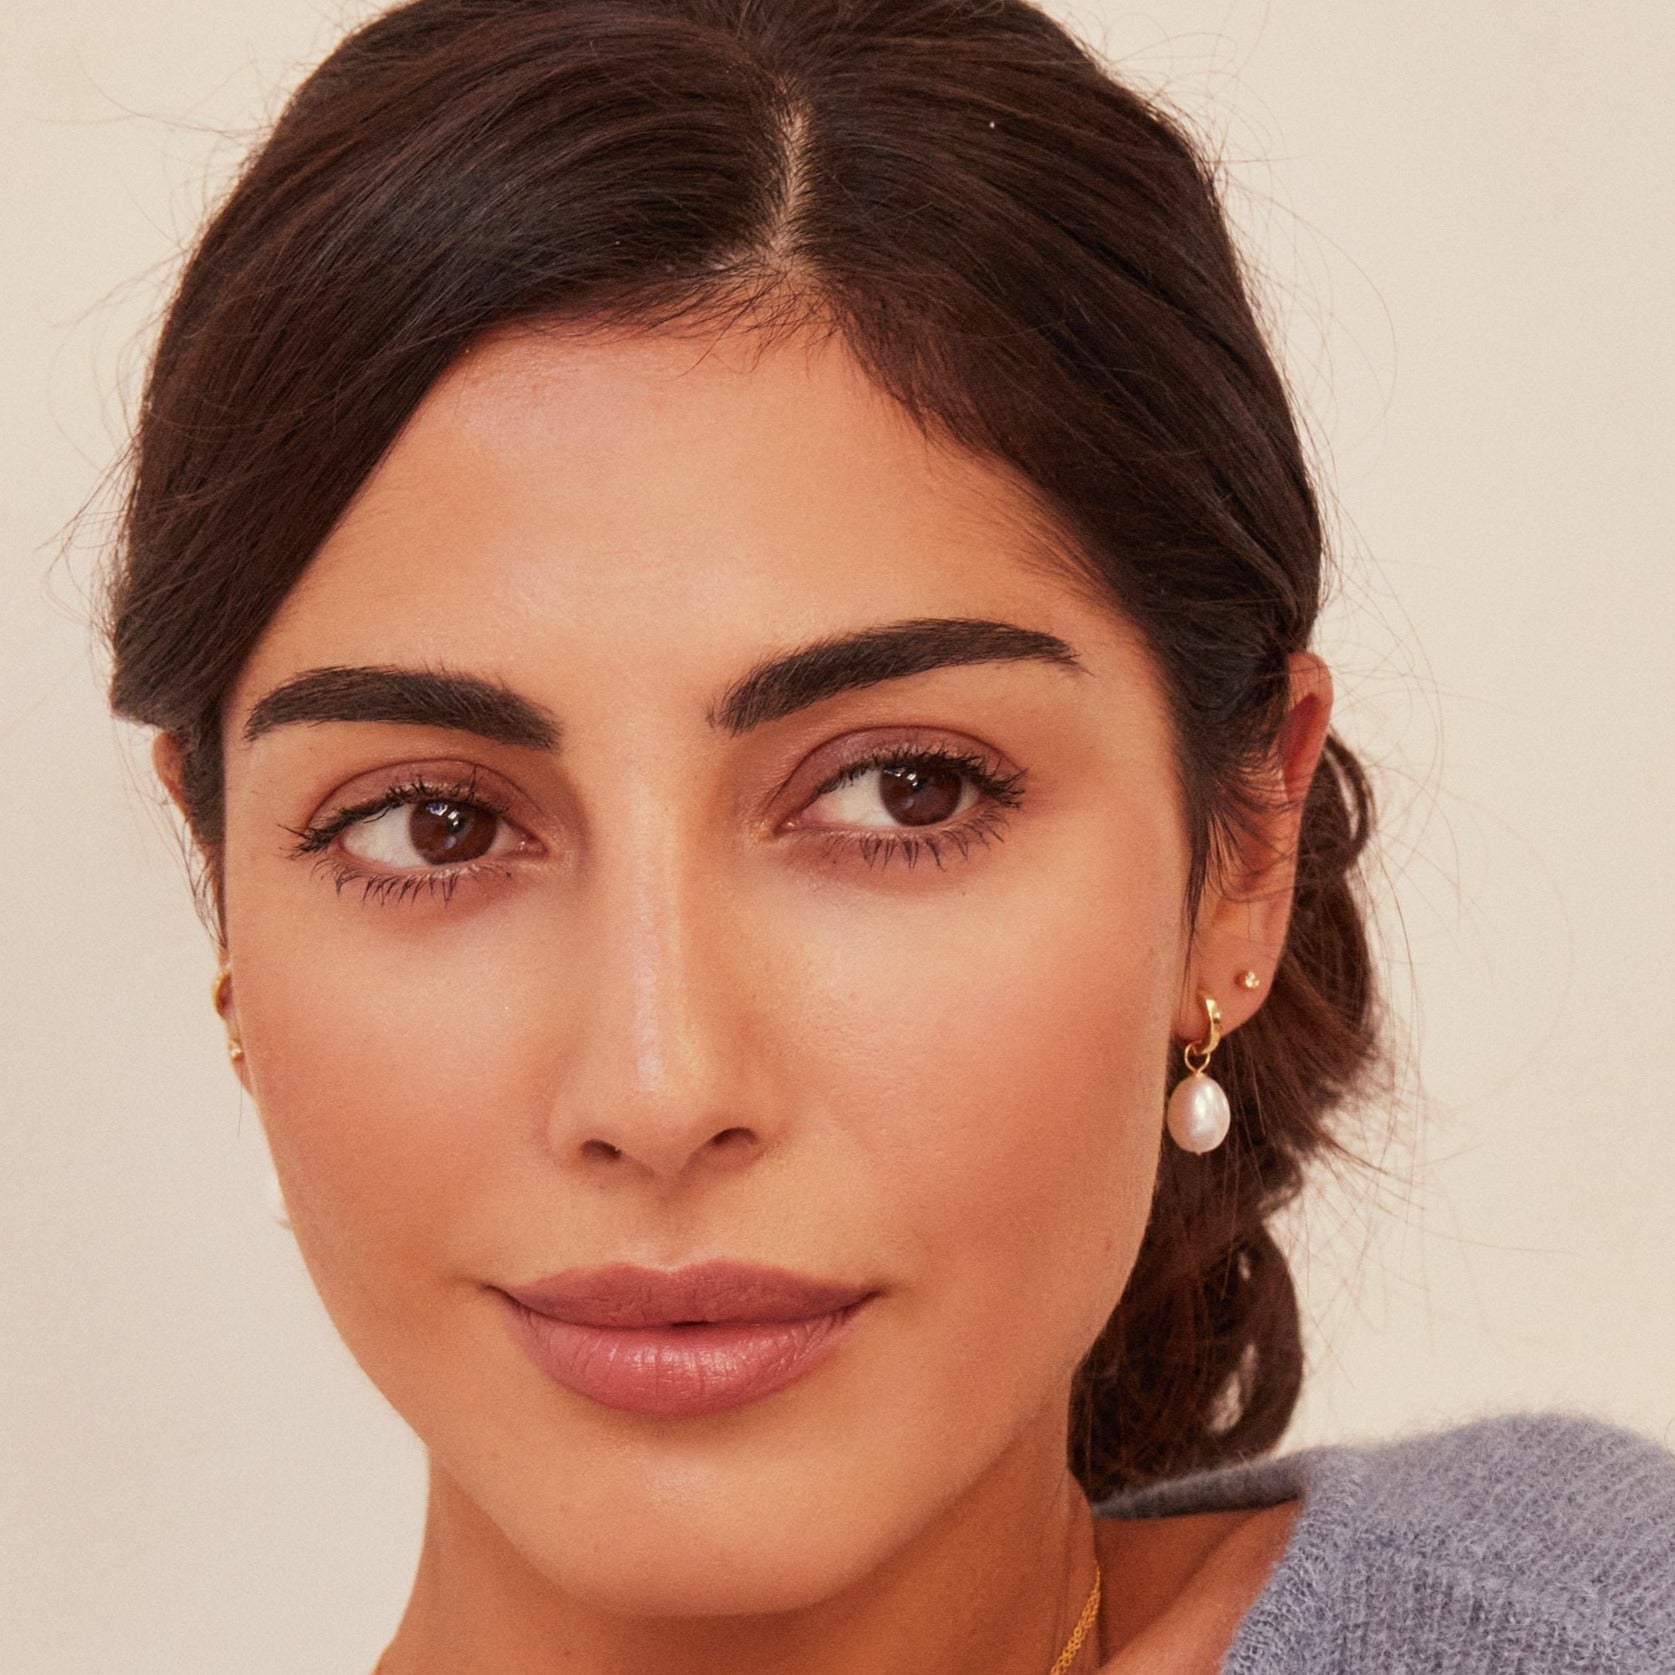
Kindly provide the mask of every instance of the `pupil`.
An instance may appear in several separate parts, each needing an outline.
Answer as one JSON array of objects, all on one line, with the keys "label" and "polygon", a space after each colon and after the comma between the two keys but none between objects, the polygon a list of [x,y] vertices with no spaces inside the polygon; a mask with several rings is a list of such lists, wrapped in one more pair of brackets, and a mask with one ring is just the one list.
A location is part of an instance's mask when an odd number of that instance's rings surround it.
[{"label": "pupil", "polygon": [[893,818],[910,825],[930,825],[946,820],[955,813],[959,806],[963,775],[953,768],[935,768],[895,767],[882,770],[882,800]]},{"label": "pupil", "polygon": [[429,864],[445,864],[474,860],[487,852],[493,843],[498,819],[483,808],[456,802],[434,801],[414,806],[409,820],[409,838],[416,852]]}]

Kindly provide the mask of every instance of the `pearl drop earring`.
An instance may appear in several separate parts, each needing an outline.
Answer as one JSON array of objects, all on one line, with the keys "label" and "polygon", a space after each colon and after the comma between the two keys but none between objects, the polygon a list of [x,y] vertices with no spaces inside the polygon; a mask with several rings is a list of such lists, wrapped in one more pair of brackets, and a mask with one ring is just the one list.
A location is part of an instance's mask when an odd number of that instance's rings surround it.
[{"label": "pearl drop earring", "polygon": [[1167,1129],[1177,1145],[1190,1153],[1203,1154],[1218,1148],[1226,1138],[1231,1122],[1230,1104],[1222,1086],[1205,1073],[1212,1055],[1221,1040],[1221,1013],[1213,995],[1199,993],[1206,1013],[1207,1029],[1203,1040],[1185,1045],[1183,1058],[1189,1073],[1175,1086],[1167,1105]]}]

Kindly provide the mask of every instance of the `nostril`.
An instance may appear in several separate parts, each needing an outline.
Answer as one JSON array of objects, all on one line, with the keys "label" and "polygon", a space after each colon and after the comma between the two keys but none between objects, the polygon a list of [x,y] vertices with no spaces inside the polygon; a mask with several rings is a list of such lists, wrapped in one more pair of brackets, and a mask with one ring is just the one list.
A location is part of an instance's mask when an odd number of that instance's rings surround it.
[{"label": "nostril", "polygon": [[[661,1160],[672,1169],[693,1157],[720,1152],[729,1155],[750,1153],[759,1143],[758,1134],[749,1127],[736,1125],[717,1131],[698,1145],[695,1152],[678,1151],[676,1156]],[[588,1162],[615,1164],[634,1157],[657,1172],[661,1166],[657,1149],[647,1152],[633,1145],[628,1149],[598,1137],[592,1137],[580,1142],[579,1155]]]}]

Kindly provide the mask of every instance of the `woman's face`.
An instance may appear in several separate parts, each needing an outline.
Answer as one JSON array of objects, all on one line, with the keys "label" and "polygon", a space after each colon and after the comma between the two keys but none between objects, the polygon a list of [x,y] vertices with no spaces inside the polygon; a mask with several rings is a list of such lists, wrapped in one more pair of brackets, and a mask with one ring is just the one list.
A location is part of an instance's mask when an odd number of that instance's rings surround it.
[{"label": "woman's face", "polygon": [[[782,1609],[834,1594],[1009,1469],[1061,1468],[1071,1374],[1121,1294],[1144,1228],[1159,1145],[1169,1038],[1193,1023],[1183,900],[1189,854],[1163,698],[1142,647],[1118,617],[1063,580],[1018,485],[994,468],[931,445],[832,340],[504,334],[464,356],[427,397],[265,633],[227,707],[226,929],[238,1033],[301,1250],[336,1325],[367,1372],[423,1439],[454,1507],[575,1597],[644,1612]],[[755,1282],[711,1263],[780,1270]]]}]

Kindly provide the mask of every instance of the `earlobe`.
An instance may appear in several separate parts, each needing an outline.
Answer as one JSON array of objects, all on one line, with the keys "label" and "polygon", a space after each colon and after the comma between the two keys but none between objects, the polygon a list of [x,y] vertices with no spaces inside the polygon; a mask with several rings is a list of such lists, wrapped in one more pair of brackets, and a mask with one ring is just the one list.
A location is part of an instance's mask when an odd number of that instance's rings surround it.
[{"label": "earlobe", "polygon": [[212,1006],[226,1028],[228,1058],[238,1078],[248,1092],[250,1087],[244,1047],[238,1033],[236,1015],[233,1011],[232,976],[230,966],[225,963],[225,949],[222,953],[223,961],[212,982],[211,989]]}]

